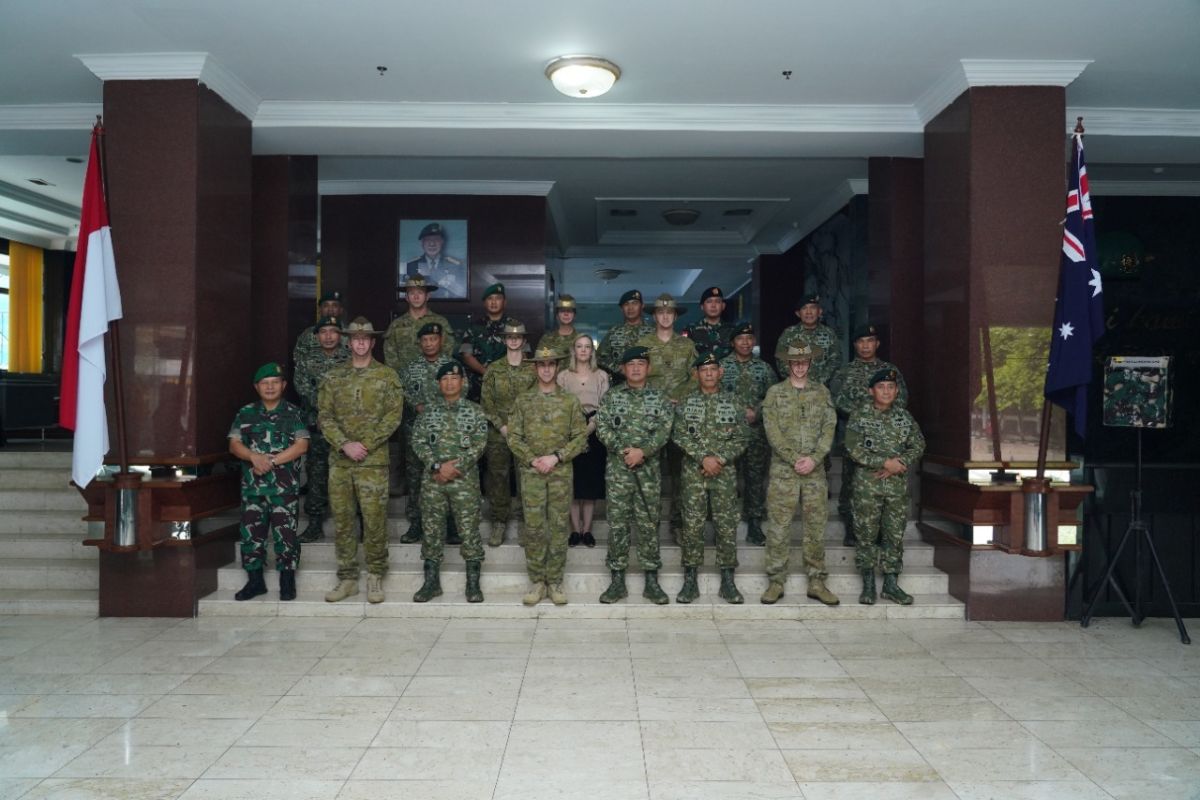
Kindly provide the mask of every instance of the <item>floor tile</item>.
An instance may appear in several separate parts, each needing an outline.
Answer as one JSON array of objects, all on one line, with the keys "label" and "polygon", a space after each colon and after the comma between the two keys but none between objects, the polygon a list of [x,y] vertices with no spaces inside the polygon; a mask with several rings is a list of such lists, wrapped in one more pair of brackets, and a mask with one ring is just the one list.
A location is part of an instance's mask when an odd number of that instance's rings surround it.
[{"label": "floor tile", "polygon": [[199,777],[226,752],[227,747],[194,742],[184,747],[149,745],[129,749],[123,743],[106,741],[84,752],[55,773],[52,777],[79,778],[170,779],[194,779]]},{"label": "floor tile", "polygon": [[809,782],[931,782],[940,781],[933,767],[912,747],[906,750],[878,751],[866,759],[861,751],[812,749],[783,750],[783,755],[795,779],[802,784]]},{"label": "floor tile", "polygon": [[953,790],[940,780],[917,783],[889,782],[854,782],[818,783],[802,782],[800,786],[806,800],[878,800],[883,797],[889,800],[959,800]]},{"label": "floor tile", "polygon": [[422,779],[437,775],[454,776],[454,780],[472,783],[484,783],[496,780],[504,753],[502,748],[480,749],[463,747],[458,749],[402,747],[398,748],[371,748],[364,754],[353,769],[353,778],[357,780],[385,780]]},{"label": "floor tile", "polygon": [[253,780],[346,780],[364,756],[365,748],[327,745],[318,741],[305,746],[256,746],[236,745],[227,749],[221,756],[204,774],[205,779]]},{"label": "floor tile", "polygon": [[1092,781],[996,781],[988,782],[956,781],[950,785],[960,800],[1107,800],[1110,796]]},{"label": "floor tile", "polygon": [[250,797],[256,800],[336,800],[345,783],[339,780],[290,779],[283,781],[276,779],[213,779],[203,778],[191,784],[179,798],[183,800],[245,800]]},{"label": "floor tile", "polygon": [[341,791],[337,796],[337,800],[382,800],[390,798],[418,798],[422,800],[487,800],[492,797],[495,781],[470,782],[452,779],[394,780],[366,780],[352,779],[347,781]]},{"label": "floor tile", "polygon": [[51,778],[42,782],[30,793],[23,796],[22,800],[95,800],[171,800],[180,796],[190,785],[190,780],[156,780],[109,778]]},{"label": "floor tile", "polygon": [[786,782],[790,772],[779,749],[746,749],[730,747],[716,749],[650,749],[646,751],[645,769],[647,778],[653,782],[703,780],[779,783]]},{"label": "floor tile", "polygon": [[650,800],[799,800],[801,796],[799,788],[794,781],[776,783],[736,781],[720,781],[650,781]]},{"label": "floor tile", "polygon": [[1084,775],[1066,759],[1044,744],[1035,741],[1016,748],[932,748],[923,750],[922,754],[947,783],[974,781],[983,782],[1011,780],[1034,781],[1084,781]]}]

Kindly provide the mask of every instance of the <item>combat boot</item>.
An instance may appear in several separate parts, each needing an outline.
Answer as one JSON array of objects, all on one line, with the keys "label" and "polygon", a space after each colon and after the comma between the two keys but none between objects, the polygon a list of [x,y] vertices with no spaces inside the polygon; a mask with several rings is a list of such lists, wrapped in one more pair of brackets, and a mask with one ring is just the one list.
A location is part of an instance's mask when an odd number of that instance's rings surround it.
[{"label": "combat boot", "polygon": [[820,577],[813,577],[808,580],[807,593],[807,597],[818,600],[826,605],[832,606],[840,604],[839,598],[827,588],[824,578]]},{"label": "combat boot", "polygon": [[650,600],[654,603],[660,605],[669,603],[669,597],[661,587],[658,582],[658,572],[655,570],[647,570],[644,574],[644,584],[643,597]]},{"label": "combat boot", "polygon": [[523,596],[522,601],[525,606],[534,606],[547,596],[547,588],[545,583],[539,581],[533,583],[529,592]]},{"label": "combat boot", "polygon": [[318,515],[308,517],[308,523],[302,534],[298,537],[300,542],[305,543],[310,543],[323,540],[324,536],[323,526],[321,517]]},{"label": "combat boot", "polygon": [[611,581],[610,585],[602,594],[599,599],[601,603],[607,604],[611,604],[628,596],[628,593],[625,581],[625,570],[611,570]]},{"label": "combat boot", "polygon": [[235,601],[245,601],[267,593],[267,588],[264,581],[263,572],[263,568],[253,570],[247,570],[247,575],[248,579],[244,587],[235,594]]},{"label": "combat boot", "polygon": [[759,599],[762,604],[774,604],[784,596],[784,587],[782,583],[772,581]]},{"label": "combat boot", "polygon": [[569,601],[560,582],[547,584],[547,593],[553,604],[557,606],[566,605]]},{"label": "combat boot", "polygon": [[859,598],[859,603],[865,605],[874,605],[877,599],[875,577],[875,573],[873,569],[870,570],[863,570],[861,573],[863,585],[862,591]]},{"label": "combat boot", "polygon": [[766,544],[766,538],[761,526],[761,521],[757,519],[749,519],[746,540],[747,544],[762,546]]},{"label": "combat boot", "polygon": [[914,602],[912,596],[907,593],[898,586],[896,573],[888,573],[883,576],[884,580],[880,593],[881,596],[901,605],[910,605]]},{"label": "combat boot", "polygon": [[410,521],[407,529],[401,537],[399,541],[406,544],[416,543],[422,541],[423,537],[423,529],[421,517],[417,516]]},{"label": "combat boot", "polygon": [[721,582],[719,592],[719,596],[731,604],[741,604],[745,601],[743,596],[736,586],[734,576],[735,568],[721,568]]},{"label": "combat boot", "polygon": [[697,583],[697,567],[685,567],[684,572],[684,581],[680,591],[675,599],[679,603],[688,604],[695,600],[699,597],[699,591]]},{"label": "combat boot", "polygon": [[465,593],[467,601],[471,603],[479,603],[484,601],[484,596],[482,592],[480,584],[481,562],[477,560],[466,562],[466,588]]},{"label": "combat boot", "polygon": [[281,570],[279,573],[279,582],[280,588],[279,599],[282,601],[293,601],[297,596],[294,570]]},{"label": "combat boot", "polygon": [[505,523],[493,521],[491,524],[491,532],[487,542],[489,547],[498,547],[504,544],[505,538]]},{"label": "combat boot", "polygon": [[447,517],[447,526],[445,544],[450,545],[462,545],[462,540],[457,525],[452,514]]},{"label": "combat boot", "polygon": [[325,597],[325,601],[330,603],[337,602],[359,594],[359,590],[358,581],[353,579],[341,579],[334,589],[326,593]]},{"label": "combat boot", "polygon": [[383,576],[374,574],[368,574],[367,579],[367,599],[370,604],[378,604],[384,602],[385,598],[385,594],[382,585]]},{"label": "combat boot", "polygon": [[851,522],[846,520],[844,529],[843,546],[848,547],[856,547],[858,542],[857,537]]},{"label": "combat boot", "polygon": [[[440,582],[440,562],[428,559],[424,563],[424,583],[413,596],[413,602],[422,603],[427,602],[435,597],[441,596],[443,592]],[[468,585],[468,600],[470,595]]]}]

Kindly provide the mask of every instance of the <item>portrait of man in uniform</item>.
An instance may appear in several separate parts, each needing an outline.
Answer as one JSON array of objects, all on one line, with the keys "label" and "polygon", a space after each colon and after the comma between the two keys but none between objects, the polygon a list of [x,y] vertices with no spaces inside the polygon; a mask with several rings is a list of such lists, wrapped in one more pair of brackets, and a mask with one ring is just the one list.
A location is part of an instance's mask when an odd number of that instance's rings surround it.
[{"label": "portrait of man in uniform", "polygon": [[430,220],[400,220],[400,241],[397,274],[397,286],[406,283],[408,279],[419,275],[440,288],[440,299],[461,300],[467,299],[469,290],[467,220],[434,221]]}]

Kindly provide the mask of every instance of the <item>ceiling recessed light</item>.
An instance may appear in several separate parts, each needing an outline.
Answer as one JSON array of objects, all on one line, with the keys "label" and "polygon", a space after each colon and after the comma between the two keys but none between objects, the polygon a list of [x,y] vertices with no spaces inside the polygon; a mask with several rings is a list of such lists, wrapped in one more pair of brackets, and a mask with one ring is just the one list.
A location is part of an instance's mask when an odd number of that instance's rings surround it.
[{"label": "ceiling recessed light", "polygon": [[57,185],[41,178],[34,178],[32,179],[28,179],[28,182],[41,186],[53,186]]},{"label": "ceiling recessed light", "polygon": [[747,208],[735,208],[723,211],[723,216],[732,217],[742,217],[751,215],[754,210]]},{"label": "ceiling recessed light", "polygon": [[561,56],[551,61],[545,69],[545,74],[559,92],[571,97],[580,98],[592,98],[600,96],[608,92],[619,78],[622,72],[617,65],[606,59],[594,56]]},{"label": "ceiling recessed light", "polygon": [[614,208],[609,211],[611,217],[636,217],[638,213],[636,209],[620,209]]},{"label": "ceiling recessed light", "polygon": [[700,212],[693,209],[683,208],[667,209],[661,213],[663,218],[668,224],[675,226],[688,226],[694,224],[700,216]]},{"label": "ceiling recessed light", "polygon": [[84,159],[82,157],[72,156],[65,159],[68,163],[76,164],[80,164],[84,163]]}]

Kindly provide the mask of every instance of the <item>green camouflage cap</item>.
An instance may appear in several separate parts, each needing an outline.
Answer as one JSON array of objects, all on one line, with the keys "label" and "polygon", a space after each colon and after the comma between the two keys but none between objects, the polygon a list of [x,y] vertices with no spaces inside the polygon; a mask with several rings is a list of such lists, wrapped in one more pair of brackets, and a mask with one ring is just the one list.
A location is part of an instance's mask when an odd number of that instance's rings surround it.
[{"label": "green camouflage cap", "polygon": [[327,327],[334,327],[340,329],[342,323],[338,317],[330,315],[331,316],[324,316],[318,320],[313,329],[314,336],[320,333],[321,329]]},{"label": "green camouflage cap", "polygon": [[872,324],[864,324],[856,327],[853,332],[852,337],[852,342],[862,338],[871,337],[878,337],[877,327]]},{"label": "green camouflage cap", "polygon": [[803,296],[796,303],[795,309],[799,310],[805,306],[811,304],[820,305],[821,300],[819,294],[815,293],[811,293]]},{"label": "green camouflage cap", "polygon": [[334,302],[343,303],[343,298],[342,293],[338,290],[331,290],[323,293],[319,299],[319,304],[323,304],[327,302]]},{"label": "green camouflage cap", "polygon": [[364,317],[360,316],[353,320],[350,324],[341,330],[341,333],[348,336],[352,336],[356,334],[374,336],[382,336],[385,332],[375,330],[371,322]]},{"label": "green camouflage cap", "polygon": [[535,350],[532,359],[535,362],[544,362],[551,361],[558,362],[562,360],[565,356],[562,352],[548,345],[543,345]]},{"label": "green camouflage cap", "polygon": [[417,335],[418,338],[428,335],[443,335],[443,326],[437,322],[427,322],[418,330]]},{"label": "green camouflage cap", "polygon": [[877,384],[881,382],[889,382],[898,383],[899,379],[899,375],[896,369],[892,368],[887,368],[876,371],[870,378],[869,383],[869,387],[873,388]]},{"label": "green camouflage cap", "polygon": [[482,297],[485,300],[492,295],[499,294],[497,295],[505,296],[505,286],[501,283],[495,283],[486,287],[483,292]]},{"label": "green camouflage cap", "polygon": [[629,348],[624,351],[620,359],[622,365],[634,360],[640,359],[650,362],[650,354],[648,348],[641,346],[635,346]]},{"label": "green camouflage cap", "polygon": [[444,240],[445,236],[445,233],[442,225],[436,221],[428,224],[422,228],[418,237],[419,241],[431,236],[441,236]]},{"label": "green camouflage cap", "polygon": [[258,368],[254,375],[253,382],[256,384],[264,379],[277,377],[282,378],[284,375],[283,367],[277,362],[268,362]]},{"label": "green camouflage cap", "polygon": [[782,342],[777,346],[775,355],[776,359],[783,362],[802,361],[813,361],[819,358],[823,352],[820,348],[808,344],[802,345],[789,345]]},{"label": "green camouflage cap", "polygon": [[448,375],[456,375],[462,377],[464,376],[464,370],[462,364],[456,361],[452,361],[443,365],[436,371],[436,378],[439,380]]},{"label": "green camouflage cap", "polygon": [[642,302],[643,298],[639,290],[629,290],[622,294],[619,301],[619,305],[623,305],[629,302],[634,301]]},{"label": "green camouflage cap", "polygon": [[693,361],[692,366],[694,368],[699,368],[706,365],[715,365],[719,366],[719,360],[715,353],[710,351],[699,356]]}]

